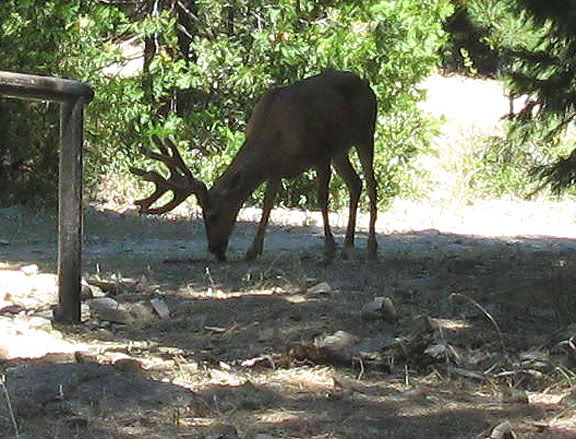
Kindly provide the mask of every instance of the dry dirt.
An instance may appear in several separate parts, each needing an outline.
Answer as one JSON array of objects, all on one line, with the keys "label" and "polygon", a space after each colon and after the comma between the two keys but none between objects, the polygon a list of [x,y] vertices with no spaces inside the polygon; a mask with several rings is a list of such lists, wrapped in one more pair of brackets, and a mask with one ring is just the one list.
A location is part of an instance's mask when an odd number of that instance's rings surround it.
[{"label": "dry dirt", "polygon": [[[0,210],[0,332],[0,373],[6,377],[0,388],[0,437],[45,438],[401,438],[576,438],[575,334],[576,205],[572,202],[497,200],[459,203],[438,158],[429,162],[437,169],[438,190],[420,202],[398,201],[378,220],[379,259],[366,260],[362,233],[350,259],[327,262],[322,256],[322,236],[316,213],[275,210],[262,259],[249,263],[241,260],[255,229],[256,209],[244,210],[231,244],[228,263],[217,263],[207,254],[201,223],[193,218],[144,218],[101,208],[86,209],[84,266],[85,278],[100,285],[84,292],[114,299],[124,309],[133,311],[118,324],[83,311],[84,324],[73,327],[53,327],[48,319],[55,297],[56,221],[53,214],[14,208]],[[384,295],[393,303],[396,312],[369,313],[365,307]],[[161,299],[171,314],[163,320],[151,312],[150,299]],[[482,129],[491,130],[499,117],[480,118]],[[468,89],[461,79],[453,88],[464,100]],[[323,283],[331,288],[316,293],[309,287]],[[345,216],[334,215],[334,224],[345,225]],[[449,142],[454,130],[437,141]]]},{"label": "dry dirt", "polygon": [[[172,312],[168,319],[148,318],[117,325],[91,319],[76,328],[48,328],[42,333],[60,340],[61,349],[41,338],[44,351],[82,352],[74,356],[28,360],[7,358],[1,362],[15,409],[20,437],[220,437],[309,438],[316,437],[465,438],[488,437],[495,426],[508,419],[520,438],[575,438],[572,381],[574,327],[569,325],[576,307],[573,299],[575,243],[570,237],[485,237],[428,230],[379,234],[380,254],[378,261],[366,261],[362,236],[351,260],[323,260],[321,230],[313,226],[272,226],[263,258],[251,264],[241,260],[255,227],[253,223],[241,223],[233,240],[230,262],[216,264],[206,252],[200,222],[139,217],[89,210],[86,220],[85,276],[96,276],[117,286],[106,294],[125,306],[161,297]],[[55,220],[52,216],[12,208],[0,216],[2,235],[0,281],[6,306],[15,303],[24,279],[39,279],[29,285],[39,297],[50,283],[40,273],[55,272]],[[84,355],[103,367],[113,364],[114,377],[98,375],[99,388],[71,385],[64,397],[66,408],[48,409],[43,397],[31,395],[37,387],[33,381],[16,381],[25,364],[50,366],[55,388],[69,381],[69,372],[56,373],[62,362],[84,361]],[[361,308],[378,296],[388,296],[396,307],[398,319],[365,317]],[[313,341],[339,331],[354,335],[360,348],[336,347],[326,356]],[[19,325],[25,316],[46,316],[49,303],[34,303],[0,316]],[[150,407],[133,395],[152,391],[140,381],[172,383],[174,387],[153,393],[161,405]],[[42,356],[32,337],[18,339],[31,346],[17,350],[20,356]],[[309,294],[308,285],[327,282],[332,291],[322,294]],[[40,272],[13,277],[18,268],[37,263]],[[17,402],[24,392],[26,401],[37,397],[43,401],[33,410]],[[170,399],[184,388],[192,393],[185,403]],[[13,424],[4,421],[7,436],[14,432]],[[136,368],[139,381],[129,386]]]}]

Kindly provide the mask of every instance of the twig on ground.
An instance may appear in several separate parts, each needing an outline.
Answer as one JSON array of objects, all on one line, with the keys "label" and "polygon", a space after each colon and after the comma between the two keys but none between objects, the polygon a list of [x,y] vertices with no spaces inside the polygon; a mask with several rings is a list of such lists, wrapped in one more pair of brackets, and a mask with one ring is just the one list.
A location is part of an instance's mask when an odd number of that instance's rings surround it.
[{"label": "twig on ground", "polygon": [[357,360],[359,363],[360,367],[360,371],[357,377],[357,380],[361,380],[364,375],[365,371],[364,365],[362,359],[363,358],[358,357]]},{"label": "twig on ground", "polygon": [[9,413],[15,434],[16,439],[19,439],[19,430],[18,425],[15,418],[8,390],[5,385],[5,376],[3,375],[1,376],[0,377],[0,386],[2,387],[4,395],[6,400]]},{"label": "twig on ground", "polygon": [[503,334],[496,321],[486,309],[476,301],[470,297],[464,294],[460,293],[452,293],[450,296],[451,298],[456,297],[461,297],[465,299],[480,310],[491,322],[495,328],[499,336],[502,350],[505,355],[507,351],[506,347]]}]

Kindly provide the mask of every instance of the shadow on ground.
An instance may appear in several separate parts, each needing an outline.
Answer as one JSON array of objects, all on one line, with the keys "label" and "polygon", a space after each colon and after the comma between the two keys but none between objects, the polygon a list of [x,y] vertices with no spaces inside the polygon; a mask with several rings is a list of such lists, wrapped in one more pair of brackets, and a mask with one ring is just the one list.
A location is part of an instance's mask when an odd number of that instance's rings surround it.
[{"label": "shadow on ground", "polygon": [[[563,404],[547,407],[501,396],[513,388],[539,394],[551,386],[569,390],[571,383],[558,384],[550,369],[522,363],[525,353],[550,352],[561,340],[576,304],[572,297],[576,262],[576,241],[549,237],[488,238],[445,234],[433,230],[379,236],[380,256],[376,262],[365,259],[365,236],[358,238],[358,249],[348,261],[337,258],[329,263],[322,258],[322,231],[308,227],[270,227],[262,259],[249,263],[242,260],[256,225],[239,223],[231,244],[229,263],[215,263],[207,252],[200,221],[167,220],[89,211],[86,218],[84,268],[86,274],[136,278],[144,288],[122,290],[113,297],[123,304],[161,297],[172,311],[169,319],[91,329],[83,326],[61,329],[66,337],[111,350],[110,346],[147,365],[139,373],[144,380],[165,380],[189,390],[194,397],[186,404],[166,402],[168,409],[147,418],[147,408],[133,400],[117,410],[104,430],[111,437],[147,436],[174,437],[183,433],[191,437],[255,437],[259,431],[274,437],[485,438],[496,424],[507,419],[527,438],[570,437],[574,432],[549,421],[566,410]],[[443,323],[426,337],[427,347],[446,347],[437,358],[423,352],[400,355],[373,364],[367,361],[315,362],[291,354],[296,347],[312,343],[320,335],[346,331],[365,343],[407,339],[424,318]],[[16,211],[13,216],[0,215],[0,262],[12,264],[38,264],[45,271],[54,271],[56,254],[56,223],[53,217]],[[73,409],[63,414],[44,411],[19,421],[35,432],[40,423],[54,433],[60,419],[81,419],[61,427],[67,432],[79,429],[90,438],[103,432],[105,410],[87,398],[86,404],[70,390]],[[362,307],[378,295],[391,298],[399,314],[398,320],[366,319]],[[308,286],[325,281],[332,289],[326,294],[308,294]],[[214,436],[219,428],[229,428],[228,436]]]}]

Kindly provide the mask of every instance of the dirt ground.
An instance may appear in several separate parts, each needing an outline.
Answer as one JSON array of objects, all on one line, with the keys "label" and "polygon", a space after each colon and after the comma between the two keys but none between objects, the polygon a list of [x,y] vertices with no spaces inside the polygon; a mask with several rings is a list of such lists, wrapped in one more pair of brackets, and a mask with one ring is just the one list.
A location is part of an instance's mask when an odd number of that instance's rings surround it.
[{"label": "dirt ground", "polygon": [[[422,202],[398,200],[378,221],[379,259],[367,261],[362,233],[350,258],[327,261],[322,256],[322,236],[318,213],[274,209],[262,259],[248,264],[241,259],[253,235],[259,211],[244,209],[229,250],[229,262],[217,264],[207,252],[202,225],[185,210],[173,218],[142,218],[126,210],[127,202],[86,208],[82,324],[66,328],[51,323],[51,306],[57,302],[56,269],[56,220],[54,214],[18,208],[0,209],[0,438],[204,438],[208,439],[343,438],[576,438],[575,346],[576,206],[574,202],[499,200],[478,201],[469,189],[464,157],[476,154],[477,138],[501,133],[499,122],[510,106],[500,82],[434,75],[423,84],[430,94],[421,107],[445,122],[431,154],[420,157],[419,163],[430,175]],[[121,189],[125,200],[137,196],[130,185],[111,181],[101,187],[112,199]],[[346,215],[333,215],[340,243]],[[358,227],[364,231],[368,220],[361,215]]]},{"label": "dirt ground", "polygon": [[[85,306],[82,326],[43,328],[42,335],[56,339],[55,347],[45,340],[29,359],[18,358],[0,343],[0,370],[4,375],[0,414],[1,437],[84,438],[423,438],[576,438],[574,336],[576,241],[568,237],[555,238],[545,229],[541,236],[489,237],[430,230],[379,233],[380,256],[376,261],[366,260],[364,235],[359,237],[356,251],[349,260],[323,260],[321,230],[314,226],[287,225],[270,227],[263,258],[250,264],[241,260],[255,229],[255,223],[238,224],[227,263],[217,263],[206,253],[202,225],[196,220],[147,218],[88,209],[85,230],[84,273],[93,286],[86,294],[112,298],[125,310],[138,304],[150,310],[150,299],[161,299],[171,314],[164,319],[151,312],[133,313],[125,320],[99,316]],[[39,299],[51,283],[44,276],[56,270],[56,221],[53,215],[14,208],[0,211],[0,288],[3,295],[0,317],[15,339],[29,331],[22,322],[49,317],[51,303]],[[369,308],[377,297],[387,297],[394,310]],[[18,303],[18,294],[38,297],[37,302]],[[38,280],[26,293],[21,279]],[[16,347],[31,343],[38,329]]]}]

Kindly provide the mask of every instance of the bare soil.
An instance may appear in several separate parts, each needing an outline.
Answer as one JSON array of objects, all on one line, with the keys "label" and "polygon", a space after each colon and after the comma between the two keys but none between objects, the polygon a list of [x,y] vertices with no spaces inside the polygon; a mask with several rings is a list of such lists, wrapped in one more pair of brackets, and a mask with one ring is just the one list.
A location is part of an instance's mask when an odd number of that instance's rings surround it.
[{"label": "bare soil", "polygon": [[[322,257],[322,234],[315,226],[271,226],[262,259],[248,264],[241,259],[255,229],[255,223],[240,223],[236,229],[228,263],[215,263],[205,250],[202,226],[198,220],[145,218],[89,209],[86,219],[84,267],[87,276],[115,282],[118,288],[105,294],[125,305],[160,297],[169,307],[171,316],[121,324],[96,322],[86,314],[83,326],[52,328],[79,353],[66,360],[54,361],[53,354],[38,359],[6,358],[0,364],[6,375],[8,392],[24,393],[27,387],[10,387],[11,371],[34,364],[49,368],[55,376],[61,362],[86,362],[110,368],[126,378],[98,378],[96,387],[71,385],[62,397],[67,409],[49,410],[44,402],[38,411],[23,410],[15,401],[22,395],[12,395],[19,437],[52,437],[361,438],[486,438],[499,423],[510,421],[513,431],[522,438],[576,438],[573,385],[574,378],[573,317],[576,307],[573,294],[576,242],[570,237],[553,237],[544,227],[542,236],[493,237],[428,230],[379,234],[380,255],[377,261],[366,260],[362,234],[351,259],[327,261]],[[44,273],[55,272],[56,222],[52,215],[12,208],[1,214],[0,286],[9,291],[7,274],[20,267],[36,263]],[[314,341],[342,330],[352,335],[363,349],[334,348],[331,356],[319,351]],[[378,296],[391,298],[399,318],[366,318],[361,308]],[[190,399],[168,399],[157,408],[131,394],[153,391],[141,381],[174,385],[153,392],[158,402],[188,390]],[[6,320],[48,313],[45,305],[1,313]],[[327,281],[332,291],[321,295],[308,293],[308,286]],[[7,420],[2,437],[15,437],[15,426]],[[135,370],[139,381],[129,386]]]},{"label": "bare soil", "polygon": [[[456,438],[576,438],[575,365],[576,203],[568,201],[477,200],[468,190],[464,157],[475,154],[472,140],[500,133],[499,122],[510,106],[499,82],[433,76],[422,85],[430,91],[423,109],[446,119],[442,134],[434,141],[435,153],[419,158],[430,177],[422,202],[399,200],[378,219],[379,259],[367,261],[362,233],[350,259],[326,261],[322,255],[322,237],[318,213],[274,209],[262,259],[249,263],[241,260],[255,230],[258,210],[245,209],[230,246],[228,263],[216,263],[207,252],[202,224],[185,210],[173,218],[141,218],[125,210],[129,202],[117,200],[120,189],[128,200],[134,196],[132,185],[104,181],[102,189],[116,202],[86,210],[83,277],[101,283],[86,292],[113,300],[138,314],[116,324],[83,309],[83,324],[72,327],[52,326],[50,306],[56,302],[56,220],[53,214],[16,208],[0,210],[0,376],[0,437],[43,438]],[[378,297],[388,297],[396,313],[366,313],[367,307]],[[163,320],[151,312],[150,299],[161,299],[171,314]],[[341,243],[346,215],[333,215]],[[323,294],[309,288],[323,283]],[[366,217],[359,218],[360,230],[366,226]]]}]

